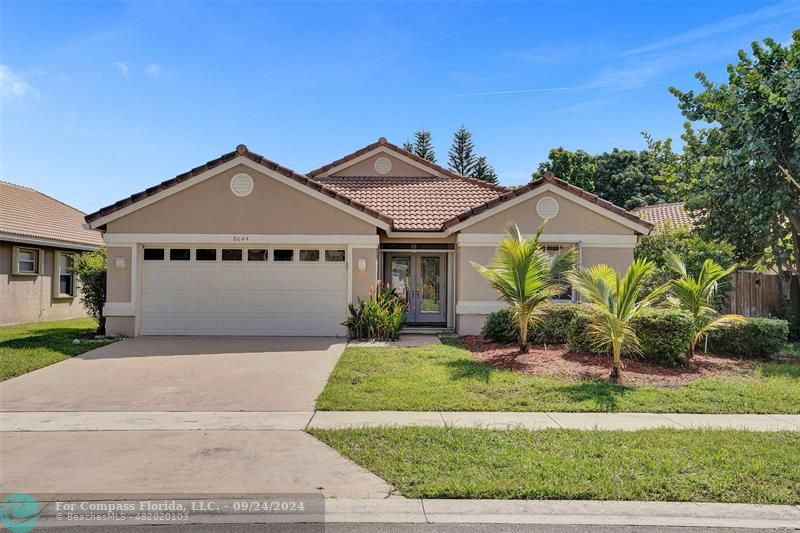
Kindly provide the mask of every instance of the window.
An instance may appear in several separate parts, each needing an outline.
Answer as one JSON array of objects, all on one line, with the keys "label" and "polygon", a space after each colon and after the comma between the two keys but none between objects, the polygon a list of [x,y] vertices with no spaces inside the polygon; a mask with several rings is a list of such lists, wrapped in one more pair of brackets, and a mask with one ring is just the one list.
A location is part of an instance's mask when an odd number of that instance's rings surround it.
[{"label": "window", "polygon": [[320,261],[320,251],[316,249],[301,249],[299,252],[299,260],[302,262],[316,262]]},{"label": "window", "polygon": [[146,261],[163,261],[165,257],[164,248],[145,248],[144,250],[143,259]]},{"label": "window", "polygon": [[35,275],[40,274],[41,255],[42,251],[38,249],[17,247],[13,248],[13,274],[18,275]]},{"label": "window", "polygon": [[206,249],[198,248],[195,253],[195,257],[196,261],[216,261],[217,253],[217,249]]},{"label": "window", "polygon": [[268,261],[268,249],[248,249],[247,254],[247,261]]},{"label": "window", "polygon": [[[559,277],[558,281],[564,288],[563,292],[553,298],[553,300],[560,301],[570,301],[574,299],[573,290],[572,286],[567,283],[566,273]],[[548,244],[541,247],[547,254],[551,256],[563,251],[575,249],[575,245],[569,244]]]},{"label": "window", "polygon": [[273,252],[273,257],[274,261],[279,262],[286,262],[294,260],[294,249],[275,249]]},{"label": "window", "polygon": [[54,255],[55,259],[54,286],[54,298],[75,297],[75,275],[73,270],[74,258],[73,254],[56,251]]},{"label": "window", "polygon": [[346,257],[345,250],[325,250],[325,261],[330,262],[344,262]]},{"label": "window", "polygon": [[236,261],[241,262],[243,257],[243,249],[222,249],[222,261]]},{"label": "window", "polygon": [[171,248],[169,256],[171,261],[190,261],[191,250],[187,248]]}]

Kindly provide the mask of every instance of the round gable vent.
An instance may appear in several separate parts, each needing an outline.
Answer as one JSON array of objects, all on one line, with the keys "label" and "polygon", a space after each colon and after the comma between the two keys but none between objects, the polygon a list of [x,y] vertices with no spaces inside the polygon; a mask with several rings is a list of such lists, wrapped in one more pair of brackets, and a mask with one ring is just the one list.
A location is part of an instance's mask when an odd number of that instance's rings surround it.
[{"label": "round gable vent", "polygon": [[379,157],[374,164],[375,171],[380,175],[385,175],[389,173],[392,168],[392,164],[391,160],[386,157]]},{"label": "round gable vent", "polygon": [[555,217],[559,211],[559,205],[557,200],[552,197],[548,196],[540,199],[536,205],[536,211],[538,215],[544,219],[550,219]]},{"label": "round gable vent", "polygon": [[230,184],[231,191],[237,196],[244,197],[250,194],[254,187],[254,182],[250,175],[242,173],[234,175],[231,179]]}]

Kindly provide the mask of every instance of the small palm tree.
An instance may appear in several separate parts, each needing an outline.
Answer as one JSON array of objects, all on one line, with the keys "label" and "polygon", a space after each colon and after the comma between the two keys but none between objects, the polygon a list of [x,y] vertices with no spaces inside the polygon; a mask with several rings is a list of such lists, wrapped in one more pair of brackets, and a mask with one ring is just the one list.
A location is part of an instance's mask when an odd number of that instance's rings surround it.
[{"label": "small palm tree", "polygon": [[574,266],[576,255],[574,250],[563,250],[551,256],[539,246],[539,239],[546,223],[545,221],[532,239],[524,239],[516,223],[509,223],[506,229],[506,236],[499,245],[495,256],[487,267],[473,262],[472,266],[480,273],[499,294],[499,299],[508,303],[519,329],[519,348],[521,353],[528,353],[528,329],[539,317],[540,306],[562,292],[564,288],[561,282],[566,272]]},{"label": "small palm tree", "polygon": [[670,282],[667,297],[668,304],[688,312],[693,318],[694,330],[693,335],[689,348],[689,357],[693,356],[698,342],[706,338],[711,331],[728,327],[734,323],[746,320],[741,315],[729,314],[718,316],[718,313],[710,303],[719,288],[719,282],[732,273],[737,265],[732,266],[726,269],[711,259],[705,260],[697,276],[693,276],[688,273],[684,262],[674,253],[668,250],[665,254],[667,264],[679,277]]},{"label": "small palm tree", "polygon": [[643,296],[645,282],[655,269],[655,264],[646,260],[635,260],[623,277],[613,268],[605,264],[595,265],[570,274],[568,278],[587,304],[591,305],[595,313],[589,328],[588,335],[596,347],[606,349],[611,348],[613,359],[610,379],[613,383],[619,380],[623,366],[621,358],[623,353],[638,353],[639,344],[631,322],[646,309],[650,307],[666,291],[666,284]]}]

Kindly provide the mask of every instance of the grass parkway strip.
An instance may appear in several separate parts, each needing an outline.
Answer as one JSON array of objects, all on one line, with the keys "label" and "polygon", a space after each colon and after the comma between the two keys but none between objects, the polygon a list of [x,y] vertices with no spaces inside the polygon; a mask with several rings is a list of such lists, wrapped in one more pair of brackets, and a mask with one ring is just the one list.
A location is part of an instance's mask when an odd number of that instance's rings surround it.
[{"label": "grass parkway strip", "polygon": [[408,427],[334,430],[310,429],[310,433],[346,456],[384,479],[408,498],[632,500],[774,504],[800,504],[800,454],[789,452],[800,449],[800,432],[761,433],[729,430],[686,430],[658,429],[633,432],[550,429],[538,431]]},{"label": "grass parkway strip", "polygon": [[538,376],[495,367],[479,361],[467,350],[456,345],[435,344],[416,348],[367,348],[349,347],[340,359],[317,403],[317,410],[360,411],[394,410],[403,411],[522,411],[601,412],[702,413],[800,413],[800,361],[755,363],[754,368],[746,373],[699,379],[677,386],[625,385],[593,380]]}]

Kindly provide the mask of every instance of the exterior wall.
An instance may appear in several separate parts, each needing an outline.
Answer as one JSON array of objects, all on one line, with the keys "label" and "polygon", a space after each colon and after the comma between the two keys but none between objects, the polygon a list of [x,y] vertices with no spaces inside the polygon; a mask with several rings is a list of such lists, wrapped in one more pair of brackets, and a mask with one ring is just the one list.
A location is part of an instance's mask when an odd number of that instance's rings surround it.
[{"label": "exterior wall", "polygon": [[592,247],[584,246],[581,251],[582,263],[583,266],[589,266],[599,264],[607,264],[618,271],[623,272],[627,270],[634,260],[634,248]]},{"label": "exterior wall", "polygon": [[536,204],[543,196],[551,196],[559,202],[559,210],[556,216],[548,221],[546,228],[546,234],[599,234],[634,235],[633,230],[597,213],[562,196],[548,192],[544,192],[463,229],[461,233],[500,234],[505,232],[505,227],[509,221],[516,222],[523,233],[535,233],[544,221],[536,212]]},{"label": "exterior wall", "polygon": [[[56,249],[48,247],[20,245],[26,247],[36,248],[44,252],[43,272],[37,276],[13,275],[12,258],[12,249],[16,244],[2,242],[0,248],[0,325],[5,325],[82,318],[88,316],[78,297],[53,299],[53,268]],[[58,249],[65,251],[74,251],[67,249]]]},{"label": "exterior wall", "polygon": [[[244,165],[236,167],[140,209],[107,224],[107,233],[173,233],[214,234],[301,234],[305,235],[374,234],[376,229],[373,225]],[[254,179],[254,189],[247,197],[238,197],[230,191],[230,180],[235,174],[244,172]]]},{"label": "exterior wall", "polygon": [[[377,269],[378,265],[378,248],[354,248],[352,251],[352,267],[351,271],[352,279],[352,301],[356,302],[358,298],[366,298],[369,294],[370,287],[374,287],[378,277]],[[366,260],[367,270],[362,272],[358,272],[358,262],[360,258]]]},{"label": "exterior wall", "polygon": [[[106,301],[123,303],[131,301],[132,248],[128,247],[108,247],[107,252],[107,290]],[[125,263],[125,268],[116,268],[116,258],[122,258]]]},{"label": "exterior wall", "polygon": [[392,170],[384,176],[403,176],[407,177],[428,176],[433,176],[432,172],[424,170],[409,164],[389,154],[384,153],[380,153],[352,165],[337,172],[332,175],[341,176],[380,176],[375,170],[375,160],[381,157],[386,157],[392,162]]},{"label": "exterior wall", "polygon": [[106,317],[106,329],[107,335],[112,336],[132,337],[135,336],[135,317]]}]

